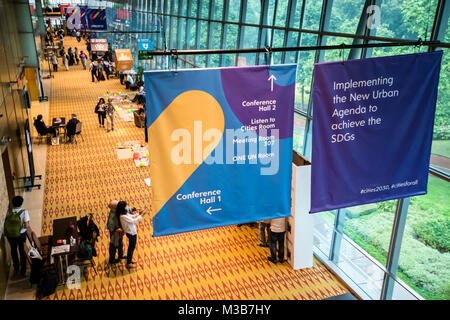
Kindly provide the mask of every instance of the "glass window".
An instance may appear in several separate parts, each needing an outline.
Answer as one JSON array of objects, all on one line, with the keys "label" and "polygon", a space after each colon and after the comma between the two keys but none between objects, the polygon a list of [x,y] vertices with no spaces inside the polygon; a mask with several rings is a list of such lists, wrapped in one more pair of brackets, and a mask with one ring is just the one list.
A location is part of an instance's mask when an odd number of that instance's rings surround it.
[{"label": "glass window", "polygon": [[179,9],[181,9],[180,16],[186,16],[187,14],[187,2],[186,4],[185,0],[180,0],[179,6],[180,5]]},{"label": "glass window", "polygon": [[301,12],[303,3],[304,2],[299,0],[297,1],[296,2],[296,7],[292,9],[296,11],[295,12],[293,24],[293,28],[300,28]]},{"label": "glass window", "polygon": [[428,193],[422,196],[412,197],[410,201],[399,261],[398,277],[426,299],[450,300],[450,236],[450,186],[448,182],[429,174]]},{"label": "glass window", "polygon": [[237,48],[237,40],[238,26],[236,25],[229,25],[229,24],[225,26],[226,30],[226,37],[225,48],[228,49],[232,49]]},{"label": "glass window", "polygon": [[189,49],[195,49],[196,28],[196,24],[194,20],[188,20],[187,23],[187,33],[186,35],[188,40],[187,47]]},{"label": "glass window", "polygon": [[255,24],[259,25],[260,20],[261,6],[261,1],[259,0],[248,0],[247,5],[247,7],[246,18],[244,22],[250,24]]},{"label": "glass window", "polygon": [[[256,27],[243,27],[244,29],[243,48],[255,48],[257,47],[258,35],[258,30],[260,30]],[[246,65],[254,65],[255,63],[256,54],[254,53],[250,53],[252,54],[243,54],[239,56],[241,57],[245,57],[246,61]]]},{"label": "glass window", "polygon": [[[299,34],[298,32],[294,32],[290,31],[288,32],[287,47],[297,47]],[[286,52],[285,55],[285,63],[293,63],[297,62],[295,60],[297,56],[297,52],[292,51],[290,52]]]},{"label": "glass window", "polygon": [[284,1],[278,1],[277,6],[277,11],[275,21],[275,26],[284,27],[286,27],[286,18],[287,14],[288,0]]},{"label": "glass window", "polygon": [[312,0],[306,0],[305,9],[305,13],[303,25],[303,29],[316,30],[318,30],[319,26],[320,18],[322,7],[322,1]]},{"label": "glass window", "polygon": [[302,154],[303,152],[304,132],[305,134],[306,118],[298,113],[294,113],[294,122],[293,143],[293,148],[297,153]]},{"label": "glass window", "polygon": [[191,0],[191,9],[189,13],[188,11],[188,16],[193,17],[197,17],[197,0]]},{"label": "glass window", "polygon": [[229,12],[228,21],[234,22],[238,22],[239,21],[240,3],[242,1],[238,0],[230,0],[229,3]]},{"label": "glass window", "polygon": [[214,14],[212,19],[215,20],[221,20],[222,22],[223,16],[224,4],[224,0],[215,0],[215,8]]},{"label": "glass window", "polygon": [[392,230],[397,200],[393,200],[377,203],[369,204],[342,209],[345,213],[344,222],[344,233],[379,262],[383,265],[386,265],[387,257]]},{"label": "glass window", "polygon": [[332,31],[336,32],[343,33],[355,34],[357,29],[358,23],[364,6],[365,0],[334,0],[333,2],[330,19],[330,22],[326,31]]},{"label": "glass window", "polygon": [[[315,55],[315,51],[300,51],[298,54],[298,61],[296,85],[296,97],[301,97],[301,100],[297,99],[296,103],[302,111],[307,112],[307,109],[310,97],[311,89],[311,83],[314,61]],[[317,44],[317,36],[315,35],[302,33],[301,36],[301,46],[311,46]]]},{"label": "glass window", "polygon": [[376,35],[382,37],[389,37],[415,40],[419,38],[425,39],[429,39],[430,36],[437,4],[438,0],[400,0],[398,1],[382,1],[380,8],[380,25],[376,30]]},{"label": "glass window", "polygon": [[[324,53],[324,60],[325,62],[338,61],[346,60],[348,56],[349,50],[325,50]],[[326,37],[326,45],[339,45],[343,43],[346,44],[352,44],[353,40],[353,39],[349,38],[335,37]]]},{"label": "glass window", "polygon": [[207,19],[209,18],[209,11],[210,0],[200,0],[201,2],[201,9],[200,18]]},{"label": "glass window", "polygon": [[[434,127],[433,134],[432,153],[430,162],[433,167],[450,175],[450,77],[449,73],[450,67],[450,50],[445,47],[441,66],[440,79],[439,81],[438,94]],[[445,42],[450,42],[450,31],[448,28],[447,31]]]},{"label": "glass window", "polygon": [[314,236],[313,243],[328,259],[329,257],[330,247],[333,234],[335,214],[328,212],[322,212],[313,214],[314,220]]}]

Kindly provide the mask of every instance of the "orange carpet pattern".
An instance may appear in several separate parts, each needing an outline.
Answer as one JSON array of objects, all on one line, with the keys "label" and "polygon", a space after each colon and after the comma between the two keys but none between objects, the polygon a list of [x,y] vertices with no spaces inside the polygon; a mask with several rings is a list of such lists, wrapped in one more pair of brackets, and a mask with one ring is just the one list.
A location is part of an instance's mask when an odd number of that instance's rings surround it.
[{"label": "orange carpet pattern", "polygon": [[[131,159],[118,160],[115,150],[117,143],[132,140],[144,140],[144,132],[131,122],[126,122],[117,116],[114,131],[107,133],[104,128],[99,128],[94,108],[98,98],[108,91],[126,92],[118,79],[92,83],[89,70],[83,70],[82,65],[72,66],[67,72],[61,64],[52,81],[51,86],[49,119],[65,116],[67,121],[73,112],[83,124],[82,133],[84,140],[78,138],[78,144],[64,144],[48,147],[44,195],[42,235],[52,234],[52,219],[73,216],[82,217],[92,211],[101,233],[97,248],[98,255],[95,259],[97,266],[97,276],[92,268],[87,268],[88,276],[82,278],[81,289],[71,290],[60,285],[55,294],[45,298],[51,300],[74,299],[131,299],[218,299],[222,300],[239,299],[320,299],[349,292],[346,286],[337,280],[323,265],[315,260],[313,268],[294,271],[288,263],[274,265],[266,259],[270,250],[255,245],[259,242],[258,228],[231,226],[169,236],[152,238],[151,216],[146,216],[138,227],[138,240],[134,258],[138,264],[138,268],[127,270],[124,263],[111,266],[107,265],[109,237],[106,227],[108,212],[107,205],[111,199],[126,200],[131,206],[150,209],[151,190],[143,180],[149,177],[149,167],[138,168]],[[66,49],[70,46],[86,49],[73,39],[67,38],[65,42]],[[124,237],[125,254],[128,240]]]}]

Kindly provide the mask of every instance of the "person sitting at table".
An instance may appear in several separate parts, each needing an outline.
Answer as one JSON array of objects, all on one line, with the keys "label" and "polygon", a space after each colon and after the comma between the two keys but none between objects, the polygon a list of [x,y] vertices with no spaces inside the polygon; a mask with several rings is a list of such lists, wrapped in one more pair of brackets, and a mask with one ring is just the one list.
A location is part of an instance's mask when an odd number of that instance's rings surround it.
[{"label": "person sitting at table", "polygon": [[34,122],[34,125],[37,131],[40,135],[46,135],[49,133],[50,133],[54,136],[52,137],[56,137],[56,130],[55,128],[46,126],[43,120],[42,121],[43,116],[40,114],[39,114]]},{"label": "person sitting at table", "polygon": [[71,143],[73,142],[73,138],[76,132],[76,128],[77,124],[79,121],[76,114],[72,114],[72,119],[68,121],[66,128],[67,130],[67,135],[69,139],[67,143]]}]

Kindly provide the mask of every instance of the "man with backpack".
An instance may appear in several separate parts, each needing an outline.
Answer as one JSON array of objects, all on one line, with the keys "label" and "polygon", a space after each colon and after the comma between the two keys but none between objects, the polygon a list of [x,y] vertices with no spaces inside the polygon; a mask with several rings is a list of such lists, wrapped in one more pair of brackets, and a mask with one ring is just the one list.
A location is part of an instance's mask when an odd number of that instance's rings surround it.
[{"label": "man with backpack", "polygon": [[[28,211],[21,208],[24,200],[22,196],[15,196],[12,200],[13,208],[8,210],[4,225],[4,231],[11,248],[11,255],[15,272],[18,273],[20,268],[20,274],[25,277],[26,275],[27,259],[24,246],[27,236],[27,231],[29,228],[29,223],[30,219]],[[20,258],[20,264],[19,262],[18,251]]]}]

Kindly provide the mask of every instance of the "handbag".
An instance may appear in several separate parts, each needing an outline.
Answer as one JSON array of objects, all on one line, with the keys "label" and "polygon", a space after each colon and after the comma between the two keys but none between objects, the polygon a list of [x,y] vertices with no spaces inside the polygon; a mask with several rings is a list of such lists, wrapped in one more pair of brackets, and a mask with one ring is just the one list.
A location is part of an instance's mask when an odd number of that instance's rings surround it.
[{"label": "handbag", "polygon": [[59,145],[59,138],[57,135],[56,137],[52,137],[51,140],[52,145]]},{"label": "handbag", "polygon": [[32,259],[37,259],[42,260],[42,257],[37,249],[33,246],[31,246],[28,251],[28,256]]}]

